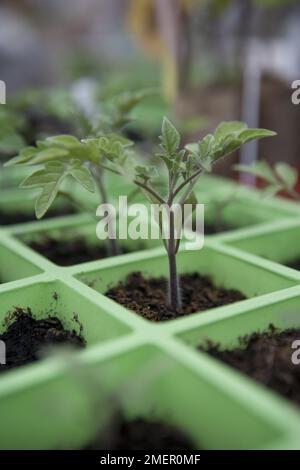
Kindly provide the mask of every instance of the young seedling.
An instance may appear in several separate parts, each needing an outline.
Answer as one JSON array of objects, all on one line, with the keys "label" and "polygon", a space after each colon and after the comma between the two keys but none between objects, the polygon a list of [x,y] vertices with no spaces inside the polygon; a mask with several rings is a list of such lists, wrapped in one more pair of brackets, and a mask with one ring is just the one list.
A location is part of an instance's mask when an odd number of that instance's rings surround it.
[{"label": "young seedling", "polygon": [[[144,193],[151,204],[160,204],[167,208],[168,219],[159,216],[160,234],[167,233],[169,238],[163,241],[167,250],[169,269],[169,305],[175,313],[181,308],[180,286],[179,277],[177,271],[176,255],[179,249],[181,229],[185,225],[184,210],[180,211],[180,220],[178,220],[178,207],[184,208],[186,204],[194,205],[197,201],[194,189],[201,175],[212,171],[213,165],[222,158],[237,150],[244,144],[256,139],[273,136],[274,132],[262,129],[248,129],[245,123],[237,122],[226,122],[219,125],[213,134],[209,134],[197,143],[192,143],[182,148],[180,144],[181,140],[180,134],[174,126],[168,119],[164,118],[162,126],[162,131],[160,147],[160,152],[157,156],[165,165],[167,173],[167,186],[164,192],[158,191],[155,186],[156,169],[151,167],[135,166],[135,174],[132,182]],[[110,163],[105,167],[118,174],[127,173],[122,164],[127,161],[128,149],[124,148],[119,141],[111,145],[107,140],[106,145],[106,156]]]},{"label": "young seedling", "polygon": [[263,192],[267,196],[273,196],[282,191],[286,192],[289,195],[296,200],[300,200],[300,194],[296,191],[296,187],[298,180],[298,170],[285,162],[279,162],[275,164],[273,169],[268,162],[262,160],[250,165],[236,165],[234,167],[237,171],[251,174],[261,179],[266,183],[266,187]]},{"label": "young seedling", "polygon": [[[109,199],[104,180],[104,174],[107,146],[112,150],[126,149],[133,143],[116,132],[121,130],[131,119],[131,111],[148,93],[147,91],[121,95],[111,107],[111,113],[106,115],[98,122],[88,118],[78,110],[79,115],[85,137],[82,141],[71,135],[60,135],[47,138],[41,141],[37,141],[35,146],[26,147],[14,158],[7,162],[5,166],[22,165],[37,165],[42,166],[20,184],[21,188],[40,188],[41,192],[36,201],[35,208],[36,216],[39,220],[46,214],[58,195],[66,196],[74,205],[79,203],[71,194],[64,191],[62,186],[66,178],[71,176],[85,189],[93,193],[98,186],[100,199],[99,203],[109,204]],[[109,254],[114,255],[119,254],[120,250],[116,239],[112,235],[109,239]],[[122,164],[122,156],[118,154],[119,160]]]}]

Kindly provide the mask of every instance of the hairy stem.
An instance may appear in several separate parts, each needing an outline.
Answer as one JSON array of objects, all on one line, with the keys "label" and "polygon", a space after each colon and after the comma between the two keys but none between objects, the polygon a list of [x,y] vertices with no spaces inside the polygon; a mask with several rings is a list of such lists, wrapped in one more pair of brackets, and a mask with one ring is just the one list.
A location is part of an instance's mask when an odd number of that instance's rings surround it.
[{"label": "hairy stem", "polygon": [[[135,179],[132,182],[140,188],[144,189],[146,191],[155,198],[162,204],[166,203],[165,202],[161,196],[151,187],[145,183],[143,183]],[[115,169],[109,167],[103,164],[101,164],[101,168],[105,169],[116,174],[120,176],[122,176],[122,173],[119,171]]]},{"label": "hairy stem", "polygon": [[175,190],[173,195],[174,197],[174,199],[177,195],[185,186],[194,181],[194,183],[196,182],[195,178],[199,177],[203,172],[203,170],[201,169],[199,169],[192,175],[182,182]]},{"label": "hairy stem", "polygon": [[165,204],[166,202],[154,189],[146,184],[140,183],[139,181],[135,180],[134,179],[134,183],[139,187],[145,190],[159,202],[162,204]]},{"label": "hairy stem", "polygon": [[179,278],[177,273],[176,252],[175,232],[174,221],[174,212],[170,209],[170,230],[168,248],[169,273],[169,300],[170,306],[175,313],[181,308],[181,300],[180,293]]}]

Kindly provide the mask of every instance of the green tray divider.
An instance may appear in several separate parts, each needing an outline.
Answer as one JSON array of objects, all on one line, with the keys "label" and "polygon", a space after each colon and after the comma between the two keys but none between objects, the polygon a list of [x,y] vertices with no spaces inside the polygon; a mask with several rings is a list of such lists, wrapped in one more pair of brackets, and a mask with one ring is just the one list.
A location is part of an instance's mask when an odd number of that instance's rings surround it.
[{"label": "green tray divider", "polygon": [[257,226],[252,226],[254,227],[240,229],[234,233],[232,232],[218,235],[218,242],[222,244],[230,244],[238,240],[242,240],[251,237],[261,235],[270,234],[275,231],[279,231],[294,227],[297,227],[300,223],[300,216],[295,216],[292,218],[286,218],[278,220]]},{"label": "green tray divider", "polygon": [[16,238],[8,236],[7,233],[0,231],[0,241],[9,249],[13,251],[25,260],[25,259],[29,261],[34,264],[38,269],[49,272],[54,270],[55,274],[58,270],[54,269],[55,265],[35,251],[29,248]]}]

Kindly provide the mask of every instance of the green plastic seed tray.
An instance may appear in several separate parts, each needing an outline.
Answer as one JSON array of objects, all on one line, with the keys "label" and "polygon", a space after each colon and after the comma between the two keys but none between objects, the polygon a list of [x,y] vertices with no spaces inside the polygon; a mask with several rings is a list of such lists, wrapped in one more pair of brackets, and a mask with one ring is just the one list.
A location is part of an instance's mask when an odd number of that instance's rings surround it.
[{"label": "green plastic seed tray", "polygon": [[[5,329],[4,320],[16,307],[31,308],[36,319],[56,315],[67,328],[82,331],[87,347],[77,352],[63,351],[34,363],[0,375],[0,449],[66,449],[83,448],[103,429],[113,414],[115,404],[121,408],[128,419],[140,416],[150,419],[159,419],[177,426],[191,438],[196,449],[300,449],[300,411],[286,400],[205,354],[197,351],[195,347],[209,338],[226,347],[235,347],[239,336],[267,328],[270,323],[280,328],[299,326],[300,288],[300,273],[281,264],[298,255],[299,209],[295,204],[277,199],[262,201],[257,191],[247,190],[226,216],[231,221],[244,219],[229,232],[206,238],[204,250],[187,252],[184,241],[178,257],[179,272],[199,272],[210,275],[217,285],[241,290],[248,299],[233,304],[161,323],[152,323],[106,297],[105,291],[133,271],[141,271],[147,276],[167,275],[167,258],[163,248],[150,243],[141,250],[123,255],[68,267],[60,267],[29,248],[27,242],[47,232],[63,238],[78,233],[84,235],[91,243],[95,243],[95,224],[87,214],[78,214],[62,220],[58,219],[0,228],[0,249],[1,263],[0,306],[1,332]],[[228,194],[236,184],[209,177],[204,180],[203,191],[207,191],[206,202],[218,192]]]}]

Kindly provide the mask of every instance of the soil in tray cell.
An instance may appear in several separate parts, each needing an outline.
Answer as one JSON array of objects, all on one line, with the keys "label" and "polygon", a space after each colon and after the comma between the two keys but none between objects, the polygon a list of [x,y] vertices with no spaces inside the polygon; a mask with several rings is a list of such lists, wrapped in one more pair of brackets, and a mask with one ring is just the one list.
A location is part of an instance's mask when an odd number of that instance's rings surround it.
[{"label": "soil in tray cell", "polygon": [[[30,212],[13,211],[9,212],[0,210],[0,225],[6,226],[11,225],[25,223],[32,222],[37,220],[34,211]],[[56,217],[61,217],[74,214],[77,212],[71,207],[63,207],[59,209],[55,209],[49,210],[44,217],[44,219],[48,219]]]},{"label": "soil in tray cell", "polygon": [[169,425],[159,422],[155,422],[147,421],[141,418],[129,422],[120,417],[118,421],[114,425],[105,435],[105,439],[101,436],[90,445],[86,447],[86,450],[99,450],[103,449],[118,450],[145,450],[149,449],[154,450],[193,450],[194,448],[189,439],[179,430]]},{"label": "soil in tray cell", "polygon": [[286,266],[287,266],[296,270],[300,270],[300,258],[297,259],[291,262],[287,263],[286,262]]},{"label": "soil in tray cell", "polygon": [[215,235],[221,233],[230,231],[235,229],[235,227],[225,223],[219,226],[215,225],[217,224],[208,223],[206,224],[205,225],[205,234],[208,235]]},{"label": "soil in tray cell", "polygon": [[83,348],[86,345],[84,339],[74,331],[65,330],[60,320],[53,316],[39,320],[34,319],[30,309],[17,309],[6,321],[9,325],[4,333],[0,334],[0,340],[3,341],[6,347],[6,364],[0,366],[0,373],[21,366],[40,360],[43,349],[51,346],[66,345]]},{"label": "soil in tray cell", "polygon": [[222,350],[219,345],[208,344],[208,347],[200,347],[199,349],[205,352],[249,376],[258,382],[270,388],[300,406],[300,347],[298,347],[298,353],[293,347],[294,342],[300,340],[300,329],[289,329],[282,331],[276,329],[271,324],[268,331],[261,333],[257,332],[240,339],[240,346],[232,350]]},{"label": "soil in tray cell", "polygon": [[176,312],[172,311],[167,302],[167,294],[168,290],[167,281],[165,277],[155,278],[144,278],[140,272],[134,272],[129,275],[125,281],[119,282],[116,286],[109,289],[105,294],[108,297],[145,318],[152,321],[163,321],[173,319],[198,312],[202,312],[212,308],[227,305],[245,299],[245,297],[240,291],[214,286],[212,280],[207,276],[203,276],[197,273],[191,274],[185,274],[180,277],[180,281],[182,304],[182,308]]},{"label": "soil in tray cell", "polygon": [[[90,243],[83,237],[79,236],[66,240],[62,239],[58,240],[49,236],[33,241],[28,244],[31,248],[54,263],[60,266],[70,266],[82,263],[103,259],[111,256],[107,246],[102,243],[94,244]],[[129,248],[121,245],[119,254],[126,254],[130,252]],[[135,251],[141,250],[143,249],[143,245],[135,245]]]}]

